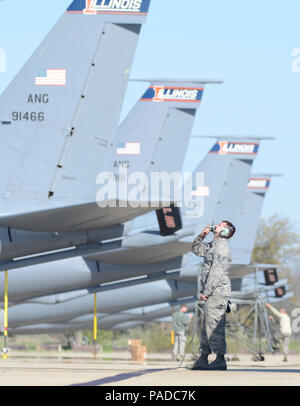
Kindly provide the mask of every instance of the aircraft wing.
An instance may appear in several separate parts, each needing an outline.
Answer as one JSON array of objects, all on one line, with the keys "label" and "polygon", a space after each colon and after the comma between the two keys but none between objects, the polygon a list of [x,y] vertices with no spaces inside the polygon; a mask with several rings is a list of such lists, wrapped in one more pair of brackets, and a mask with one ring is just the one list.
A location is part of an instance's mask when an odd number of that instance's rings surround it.
[{"label": "aircraft wing", "polygon": [[[154,263],[170,259],[174,257],[174,251],[180,255],[182,255],[191,248],[187,246],[185,250],[184,250],[182,245],[176,241],[169,244],[165,244],[162,246],[155,246],[149,247],[128,249],[120,250],[115,253],[106,254],[97,256],[99,261],[103,261],[107,263],[119,263],[135,265],[140,264],[144,262],[150,263]],[[180,254],[180,248],[182,251]]]},{"label": "aircraft wing", "polygon": [[267,264],[252,264],[248,265],[238,264],[232,264],[230,270],[230,275],[229,273],[230,279],[232,279],[241,278],[247,275],[252,274],[256,271],[254,270],[262,271],[266,270],[270,268],[279,268],[280,266],[281,265]]},{"label": "aircraft wing", "polygon": [[[86,203],[62,207],[50,208],[25,213],[0,215],[0,227],[7,227],[25,230],[49,232],[57,232],[78,231],[101,228],[111,226],[125,222],[155,209],[170,205],[170,202],[152,203],[157,206],[152,208],[150,204],[145,207],[133,207],[129,204],[125,207],[109,207],[109,204],[105,207],[99,207],[96,202]],[[119,202],[117,200],[117,206],[120,206]]]},{"label": "aircraft wing", "polygon": [[[229,271],[229,278],[232,280],[241,278],[247,275],[255,273],[255,269],[264,270],[271,268],[277,267],[277,266],[265,264],[248,265],[232,264]],[[197,279],[199,268],[203,265],[199,262],[198,264],[196,263],[189,267],[185,267],[184,271],[181,272],[180,277],[180,281],[188,283],[197,283]]]}]

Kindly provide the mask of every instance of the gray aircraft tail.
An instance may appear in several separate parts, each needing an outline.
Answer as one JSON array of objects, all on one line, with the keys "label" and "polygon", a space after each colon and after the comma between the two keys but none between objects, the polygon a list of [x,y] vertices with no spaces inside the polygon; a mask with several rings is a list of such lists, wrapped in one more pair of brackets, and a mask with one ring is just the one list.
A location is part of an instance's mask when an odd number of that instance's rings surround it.
[{"label": "gray aircraft tail", "polygon": [[[232,137],[225,138],[221,137],[213,146],[194,172],[193,180],[196,179],[197,172],[204,174],[204,180],[205,184],[199,187],[194,183],[194,189],[195,193],[200,192],[204,196],[204,209],[201,217],[187,217],[187,210],[184,217],[183,228],[186,228],[188,224],[198,222],[196,234],[206,225],[219,222],[223,220],[228,220],[234,223],[238,222],[238,215],[243,205],[247,182],[248,182],[253,161],[257,154],[261,140],[270,138],[254,137],[252,138]],[[176,241],[176,246],[172,247],[171,253],[172,257],[184,255],[191,250],[191,242],[194,238],[191,234]],[[168,247],[158,247],[157,250],[163,252],[163,248],[168,250]],[[154,261],[159,257],[159,252],[157,252]],[[235,257],[234,258],[234,263],[238,263]]]},{"label": "gray aircraft tail", "polygon": [[[154,190],[151,175],[155,173],[163,173],[170,177],[177,172],[180,176],[196,112],[201,102],[205,85],[209,83],[221,83],[221,81],[206,80],[168,79],[149,79],[151,84],[128,116],[121,125],[117,136],[118,146],[116,155],[112,160],[114,173],[117,178],[120,166],[128,167],[128,174],[138,171],[146,171],[148,185],[146,195],[148,201],[154,198],[148,194]],[[181,220],[179,210],[173,207],[159,210],[157,214],[162,235],[169,235],[181,228]],[[175,195],[167,194],[166,198],[172,199]],[[141,219],[141,224],[146,219]]]},{"label": "gray aircraft tail", "polygon": [[115,142],[115,150],[108,160],[105,170],[111,170],[116,178],[120,180],[119,169],[125,167],[128,176],[134,172],[141,171],[147,175],[148,187],[148,200],[150,200],[150,179],[151,173],[164,171],[170,174],[181,171],[196,112],[201,102],[206,81],[196,80],[162,79],[150,80],[151,84],[122,123],[119,128]]},{"label": "gray aircraft tail", "polygon": [[122,103],[141,27],[147,15],[150,0],[118,1],[107,2],[90,0],[74,0],[67,10],[0,97],[0,123],[2,158],[0,162],[1,179],[0,183],[2,212],[13,213],[20,207],[22,211],[33,211],[49,205],[49,201],[54,201],[53,207],[95,200],[96,188],[95,180],[104,163],[105,158],[112,148],[111,144],[116,134]]},{"label": "gray aircraft tail", "polygon": [[[239,211],[242,206],[247,184],[250,174],[251,166],[254,159],[257,154],[261,138],[246,138],[230,137],[228,142],[223,139],[215,144],[195,170],[204,174],[205,186],[209,191],[205,200],[203,216],[195,218],[187,218],[185,211],[185,215],[183,229],[192,224],[198,223],[196,234],[198,230],[209,224],[224,220],[232,220],[234,224]],[[168,246],[155,247],[157,251],[153,258],[152,262],[186,254],[191,250],[191,242],[194,238],[191,232],[188,236],[181,238],[171,250]],[[141,253],[138,259],[142,264],[145,253]],[[159,253],[165,252],[167,257],[161,258]],[[137,259],[136,253],[131,260]],[[121,253],[122,260],[124,260],[124,253]],[[121,257],[118,262],[121,263]]]},{"label": "gray aircraft tail", "polygon": [[236,222],[236,231],[235,238],[232,240],[231,247],[235,254],[235,263],[242,264],[249,264],[251,261],[251,256],[254,244],[264,200],[271,183],[271,179],[276,176],[280,176],[282,175],[268,174],[262,174],[258,175],[252,175],[249,179],[243,206],[239,209],[238,218]]},{"label": "gray aircraft tail", "polygon": [[[152,171],[165,171],[169,173],[176,171],[181,171],[183,164],[196,112],[202,100],[205,84],[223,83],[217,80],[181,79],[149,79],[150,85],[135,107],[121,125],[118,135],[120,143],[132,142],[137,138],[142,137],[141,147],[142,151],[141,162],[146,160],[148,168]],[[135,164],[135,170],[145,170],[144,164]],[[156,143],[154,146],[150,144],[153,139],[153,134],[156,134]]]},{"label": "gray aircraft tail", "polygon": [[[198,216],[198,224],[197,233],[209,224],[216,224],[223,220],[228,220],[234,223],[237,221],[237,216],[239,211],[242,206],[246,190],[246,186],[250,175],[252,164],[259,150],[260,141],[266,139],[271,139],[267,137],[229,137],[220,137],[196,169],[193,178],[193,193],[203,199],[203,203],[199,210],[194,212],[185,211],[185,217],[189,220],[196,215]],[[199,186],[195,185],[196,173],[202,174],[203,184]]]}]

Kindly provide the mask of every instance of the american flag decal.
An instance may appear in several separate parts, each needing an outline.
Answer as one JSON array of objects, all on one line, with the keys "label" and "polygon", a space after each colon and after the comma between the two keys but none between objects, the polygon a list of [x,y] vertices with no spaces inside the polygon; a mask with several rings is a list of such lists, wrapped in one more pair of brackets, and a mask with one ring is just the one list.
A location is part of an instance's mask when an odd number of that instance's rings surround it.
[{"label": "american flag decal", "polygon": [[66,84],[66,70],[64,69],[39,69],[36,73],[35,81],[35,85],[40,86],[65,86]]},{"label": "american flag decal", "polygon": [[117,149],[117,154],[120,155],[140,155],[140,143],[138,142],[126,142],[122,143],[119,143]]},{"label": "american flag decal", "polygon": [[209,187],[203,186],[198,186],[196,190],[192,190],[191,192],[191,196],[193,196],[208,197],[210,195],[210,191]]}]

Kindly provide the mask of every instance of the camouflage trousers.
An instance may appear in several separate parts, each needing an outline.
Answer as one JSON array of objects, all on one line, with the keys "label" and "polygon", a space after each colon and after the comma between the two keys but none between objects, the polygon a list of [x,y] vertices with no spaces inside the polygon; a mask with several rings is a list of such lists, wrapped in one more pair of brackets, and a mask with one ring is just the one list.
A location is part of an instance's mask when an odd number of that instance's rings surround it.
[{"label": "camouflage trousers", "polygon": [[215,296],[211,295],[205,303],[203,307],[202,326],[200,334],[200,354],[209,354],[212,352],[219,355],[223,355],[226,354],[225,326],[226,322],[226,313],[227,305],[229,297],[219,296]]}]

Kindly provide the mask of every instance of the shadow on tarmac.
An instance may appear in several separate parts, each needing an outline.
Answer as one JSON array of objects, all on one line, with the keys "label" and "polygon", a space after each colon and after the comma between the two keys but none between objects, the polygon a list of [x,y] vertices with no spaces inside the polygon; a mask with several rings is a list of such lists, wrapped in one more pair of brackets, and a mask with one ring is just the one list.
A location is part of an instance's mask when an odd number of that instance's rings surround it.
[{"label": "shadow on tarmac", "polygon": [[[82,383],[70,385],[73,386],[97,386],[106,385],[110,383],[117,382],[129,379],[156,372],[169,371],[174,371],[180,369],[186,370],[185,367],[175,368],[162,368],[142,370],[129,373],[123,373],[113,376],[107,377],[100,379]],[[224,373],[237,372],[252,372],[275,373],[300,373],[300,369],[282,368],[269,368],[265,367],[259,368],[248,368],[231,368],[226,371],[219,371]],[[212,372],[216,373],[218,371],[190,371],[193,373],[203,373]]]},{"label": "shadow on tarmac", "polygon": [[300,368],[298,369],[292,369],[284,368],[284,367],[281,369],[266,367],[256,368],[252,368],[250,367],[246,369],[236,368],[231,368],[226,371],[229,372],[258,372],[271,373],[269,372],[276,373],[300,373]]},{"label": "shadow on tarmac", "polygon": [[138,377],[143,375],[152,373],[157,372],[174,370],[178,368],[161,368],[159,369],[149,369],[140,371],[136,371],[131,373],[124,373],[113,376],[87,382],[78,384],[74,384],[70,386],[98,386],[105,385],[109,383],[117,382],[128,379]]}]

